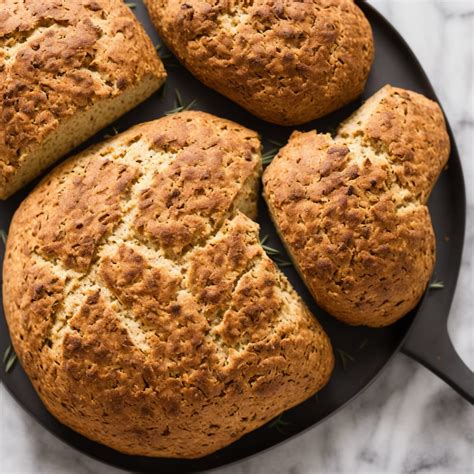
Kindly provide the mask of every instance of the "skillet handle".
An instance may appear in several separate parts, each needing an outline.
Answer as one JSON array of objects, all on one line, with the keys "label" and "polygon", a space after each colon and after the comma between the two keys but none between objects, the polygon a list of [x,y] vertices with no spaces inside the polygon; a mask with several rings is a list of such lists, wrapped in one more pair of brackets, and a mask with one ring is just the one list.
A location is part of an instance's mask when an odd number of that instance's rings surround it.
[{"label": "skillet handle", "polygon": [[474,403],[474,374],[463,361],[456,351],[448,334],[446,316],[442,317],[439,311],[422,311],[415,320],[409,333],[402,346],[402,352],[420,363],[441,378],[463,397],[472,404]]}]

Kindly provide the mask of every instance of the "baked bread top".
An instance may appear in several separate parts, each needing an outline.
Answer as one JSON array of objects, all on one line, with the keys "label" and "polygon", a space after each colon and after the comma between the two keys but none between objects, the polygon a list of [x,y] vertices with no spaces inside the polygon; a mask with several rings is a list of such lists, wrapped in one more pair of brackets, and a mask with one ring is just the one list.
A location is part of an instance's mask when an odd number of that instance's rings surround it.
[{"label": "baked bread top", "polygon": [[258,238],[258,225],[248,217],[255,217],[259,175],[261,168],[260,144],[256,134],[236,124],[199,112],[187,112],[137,126],[84,152],[55,169],[20,206],[10,226],[4,269],[4,304],[12,342],[22,364],[48,409],[62,422],[90,438],[129,454],[174,457],[198,457],[219,449],[312,395],[326,383],[333,368],[333,356],[328,338],[283,275],[263,251]]},{"label": "baked bread top", "polygon": [[306,133],[295,132],[264,173],[264,194],[277,227],[305,281],[320,306],[342,321],[355,325],[384,326],[394,322],[415,307],[427,285],[435,263],[435,239],[426,202],[437,179],[448,159],[450,144],[442,112],[438,104],[419,94],[390,86],[386,86],[369,99],[360,109],[341,125],[335,137],[313,131]]},{"label": "baked bread top", "polygon": [[[131,11],[122,0],[8,0],[1,2],[0,15],[0,199],[8,196],[3,191],[17,171],[24,163],[32,149],[45,142],[63,120],[89,108],[98,101],[118,96],[146,76],[156,76],[157,88],[164,80],[166,75],[161,62],[151,42]],[[80,133],[69,129],[65,134]],[[129,109],[126,104],[116,108]],[[100,123],[100,118],[90,117]],[[39,167],[34,162],[31,167]]]},{"label": "baked bread top", "polygon": [[372,33],[368,21],[352,0],[321,0],[285,2],[278,0],[232,1],[178,0],[145,0],[152,19],[162,38],[187,68],[205,84],[228,97],[255,115],[267,121],[283,125],[300,124],[330,113],[351,101],[362,93],[372,63],[374,52]]}]

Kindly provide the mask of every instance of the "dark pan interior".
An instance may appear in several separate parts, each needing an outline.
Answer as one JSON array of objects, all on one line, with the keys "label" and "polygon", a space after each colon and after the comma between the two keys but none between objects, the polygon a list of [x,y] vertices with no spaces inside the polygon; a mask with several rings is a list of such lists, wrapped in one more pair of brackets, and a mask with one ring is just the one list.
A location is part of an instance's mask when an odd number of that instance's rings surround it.
[{"label": "dark pan interior", "polygon": [[[3,383],[22,406],[45,427],[64,441],[85,453],[109,464],[136,472],[191,472],[213,468],[236,461],[275,445],[323,420],[351,399],[372,381],[400,346],[417,312],[422,311],[420,307],[395,325],[382,329],[355,328],[339,323],[317,307],[294,269],[290,267],[284,269],[292,284],[304,299],[330,336],[336,354],[336,368],[330,383],[319,394],[283,415],[286,424],[279,429],[267,425],[244,437],[232,445],[207,457],[196,460],[174,460],[127,456],[86,439],[60,424],[46,411],[19,365],[9,374],[1,373]],[[174,107],[175,88],[179,90],[185,103],[197,99],[196,108],[233,120],[259,132],[268,148],[273,147],[265,141],[271,139],[284,143],[293,129],[268,124],[252,116],[225,98],[206,88],[174,61],[166,60],[165,64],[170,75],[164,91],[158,93],[114,124],[118,130],[122,131],[135,124],[160,117],[166,111]],[[376,60],[364,95],[361,99],[332,115],[298,128],[304,130],[334,131],[340,121],[361,105],[362,101],[387,83],[415,90],[434,98],[433,88],[405,43],[387,22],[370,6],[362,4],[374,31],[376,47]],[[444,171],[430,199],[430,207],[438,242],[437,275],[441,275],[447,289],[439,298],[438,311],[447,311],[455,286],[463,237],[464,221],[463,184],[459,158],[454,148],[448,169]],[[7,229],[15,209],[31,188],[0,204],[0,228]],[[261,199],[259,220],[263,235],[270,234],[269,244],[283,250]],[[159,39],[151,24],[142,3],[138,3],[135,12],[156,44]],[[9,344],[8,330],[0,307],[0,348],[2,352]],[[112,133],[112,127],[107,128],[80,148],[100,140],[105,134]],[[4,250],[0,243],[0,265]]]}]

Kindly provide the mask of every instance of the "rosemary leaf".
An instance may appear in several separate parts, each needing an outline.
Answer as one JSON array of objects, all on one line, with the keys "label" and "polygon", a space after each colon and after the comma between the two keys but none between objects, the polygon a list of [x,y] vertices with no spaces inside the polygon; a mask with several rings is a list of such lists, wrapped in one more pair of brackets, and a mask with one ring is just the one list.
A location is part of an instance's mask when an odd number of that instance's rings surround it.
[{"label": "rosemary leaf", "polygon": [[7,235],[5,231],[2,229],[0,229],[0,239],[6,247],[7,238]]},{"label": "rosemary leaf", "polygon": [[355,361],[355,358],[348,353],[344,351],[340,351],[343,352],[344,352],[346,357],[351,361]]},{"label": "rosemary leaf", "polygon": [[274,256],[272,256],[273,261],[281,268],[293,266],[291,262],[281,258]]},{"label": "rosemary leaf", "polygon": [[17,357],[15,353],[13,352],[12,352],[7,361],[5,365],[5,372],[8,373],[12,370],[17,360]]},{"label": "rosemary leaf", "polygon": [[12,347],[10,344],[6,349],[4,353],[2,361],[4,365],[12,352]]},{"label": "rosemary leaf", "polygon": [[166,66],[169,67],[177,67],[180,65],[175,56],[168,50],[164,49],[162,44],[157,44],[156,46],[155,44],[155,49],[158,53],[160,58],[163,62],[166,62]]},{"label": "rosemary leaf", "polygon": [[160,53],[160,58],[163,60],[161,61],[166,61],[172,59],[173,57],[173,55],[169,52],[168,51]]},{"label": "rosemary leaf", "polygon": [[160,56],[162,60],[166,65],[167,68],[176,68],[180,66],[180,64],[176,59],[175,57],[170,54],[170,55],[165,54],[162,56]]},{"label": "rosemary leaf", "polygon": [[[175,58],[174,57],[169,51],[162,51],[160,54],[160,58],[164,61],[171,59]],[[161,45],[157,46],[160,48],[161,48]]]},{"label": "rosemary leaf", "polygon": [[154,47],[163,63],[166,63],[166,67],[171,68],[175,67],[179,67],[180,65],[179,61],[176,58],[169,50],[165,48],[163,44],[159,43],[155,45],[154,46]]},{"label": "rosemary leaf", "polygon": [[355,361],[355,358],[345,351],[341,349],[336,349],[340,357],[343,369],[345,371],[347,370],[349,363]]},{"label": "rosemary leaf", "polygon": [[368,341],[367,337],[366,339],[364,339],[361,343],[359,347],[359,350],[361,350],[367,345]]},{"label": "rosemary leaf", "polygon": [[287,267],[292,266],[291,262],[281,258],[281,252],[278,250],[265,244],[270,236],[266,235],[260,240],[260,243],[262,247],[269,257],[280,267]]},{"label": "rosemary leaf", "polygon": [[283,147],[284,145],[283,143],[272,139],[267,139],[267,141],[273,145],[274,145],[279,148]]},{"label": "rosemary leaf", "polygon": [[183,105],[183,101],[180,93],[176,88],[175,93],[176,98],[175,101],[175,108],[172,109],[166,112],[165,111],[165,115],[173,115],[173,114],[192,109],[197,103],[196,99],[193,100],[186,105]]},{"label": "rosemary leaf", "polygon": [[107,139],[111,138],[116,135],[120,133],[119,132],[115,126],[112,127],[113,135],[112,133],[108,133],[103,136],[103,139]]},{"label": "rosemary leaf", "polygon": [[171,110],[165,112],[166,117],[167,116],[175,114],[180,112],[183,111],[183,107],[176,107],[172,109],[169,109]]},{"label": "rosemary leaf", "polygon": [[197,100],[195,99],[194,99],[189,103],[187,103],[189,104],[185,106],[183,110],[189,110],[193,109],[196,104],[197,104]]},{"label": "rosemary leaf", "polygon": [[266,152],[262,155],[262,164],[265,166],[269,165],[279,150],[275,148],[272,149]]},{"label": "rosemary leaf", "polygon": [[262,247],[268,255],[279,255],[280,253],[280,251],[271,247],[268,246],[264,244],[262,244]]},{"label": "rosemary leaf", "polygon": [[434,282],[430,284],[429,289],[443,289],[444,287],[444,283],[441,281],[434,281]]},{"label": "rosemary leaf", "polygon": [[175,93],[176,103],[177,107],[183,107],[183,102],[182,97],[178,89],[175,89]]},{"label": "rosemary leaf", "polygon": [[290,423],[284,420],[283,419],[283,414],[281,414],[271,422],[268,426],[271,428],[275,429],[279,432],[283,434],[284,434],[284,427],[288,425],[290,425]]},{"label": "rosemary leaf", "polygon": [[125,5],[131,9],[135,9],[136,7],[136,3],[130,2],[125,2]]}]

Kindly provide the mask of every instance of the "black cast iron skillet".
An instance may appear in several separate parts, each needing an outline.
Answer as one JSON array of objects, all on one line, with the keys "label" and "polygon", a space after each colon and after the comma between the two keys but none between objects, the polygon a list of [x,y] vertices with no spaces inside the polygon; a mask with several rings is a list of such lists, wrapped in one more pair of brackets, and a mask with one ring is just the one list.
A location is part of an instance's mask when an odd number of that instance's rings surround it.
[{"label": "black cast iron skillet", "polygon": [[[448,124],[452,147],[448,168],[442,173],[429,201],[429,205],[437,239],[437,260],[435,277],[444,283],[444,289],[429,290],[415,310],[394,325],[381,329],[348,326],[338,322],[318,308],[293,267],[283,269],[291,282],[329,334],[334,347],[337,363],[331,381],[319,394],[284,414],[284,429],[279,430],[269,424],[247,435],[232,445],[206,457],[195,460],[176,460],[128,456],[91,441],[62,425],[46,411],[19,364],[8,374],[1,368],[1,379],[14,398],[49,431],[84,453],[111,465],[131,471],[168,473],[193,472],[214,468],[237,461],[271,447],[321,422],[356,396],[374,380],[394,354],[400,350],[417,360],[441,377],[472,404],[474,395],[474,375],[455,353],[447,331],[447,321],[461,260],[465,225],[465,192],[461,165],[454,139]],[[375,35],[376,57],[364,97],[332,115],[298,128],[304,130],[334,131],[339,122],[360,106],[363,101],[387,83],[420,92],[436,101],[436,96],[430,83],[414,55],[395,29],[371,5],[360,3],[369,20]],[[165,90],[132,111],[114,124],[120,132],[135,124],[160,117],[166,111],[174,107],[175,89],[179,90],[185,103],[197,98],[197,108],[235,121],[260,132],[264,140],[272,139],[284,143],[293,129],[268,124],[254,117],[222,96],[206,88],[174,61],[165,60],[169,76]],[[32,187],[0,204],[0,228],[7,230],[12,216],[19,204]],[[270,234],[270,244],[284,251],[271,223],[264,203],[260,202],[259,221],[263,234]],[[151,24],[142,3],[138,3],[135,10],[156,45],[159,39]],[[1,354],[10,343],[6,323],[0,306],[0,348]],[[109,127],[80,148],[99,140],[113,129]],[[3,259],[4,247],[0,243],[0,265]]]}]

